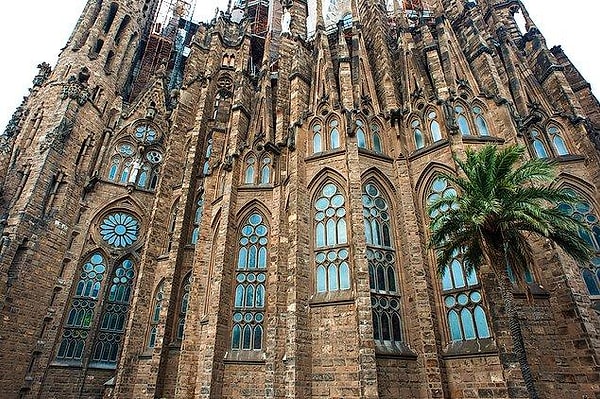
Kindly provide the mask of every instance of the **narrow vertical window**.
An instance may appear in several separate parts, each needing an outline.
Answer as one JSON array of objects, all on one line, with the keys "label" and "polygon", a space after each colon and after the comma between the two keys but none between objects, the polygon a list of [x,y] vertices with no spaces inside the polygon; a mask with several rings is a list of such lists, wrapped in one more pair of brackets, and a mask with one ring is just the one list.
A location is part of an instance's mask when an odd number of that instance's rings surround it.
[{"label": "narrow vertical window", "polygon": [[476,127],[479,135],[482,136],[489,136],[489,131],[487,123],[483,115],[483,111],[481,107],[475,105],[472,109]]},{"label": "narrow vertical window", "polygon": [[67,314],[62,337],[55,360],[70,363],[81,363],[86,340],[90,334],[90,329],[94,320],[97,309],[98,299],[104,279],[106,270],[106,262],[103,256],[99,252],[95,252],[85,261],[80,270],[79,275],[79,279],[75,287],[69,310]]},{"label": "narrow vertical window", "polygon": [[[450,264],[446,266],[441,281],[442,292],[450,340],[454,342],[487,338],[491,336],[484,308],[480,282],[475,272],[467,273],[463,263],[461,253],[456,252]],[[451,198],[456,196],[456,190],[449,185],[446,179],[438,177],[432,183],[427,201],[429,205],[443,198]],[[435,217],[438,215],[433,213],[429,217]],[[441,208],[441,212],[446,211]]]},{"label": "narrow vertical window", "polygon": [[416,149],[420,149],[424,147],[425,146],[425,142],[423,134],[421,129],[420,128],[420,121],[418,120],[414,120],[411,122],[411,126],[413,130],[413,135]]},{"label": "narrow vertical window", "polygon": [[255,177],[256,159],[251,156],[247,158],[246,162],[246,166],[244,178],[244,183],[247,184],[254,184],[255,182]]},{"label": "narrow vertical window", "polygon": [[196,202],[196,209],[194,215],[194,228],[193,228],[190,242],[195,245],[198,241],[204,208],[204,193],[203,193]]},{"label": "narrow vertical window", "polygon": [[356,123],[356,130],[357,144],[359,148],[368,148],[364,124],[362,120],[357,120]]},{"label": "narrow vertical window", "polygon": [[323,151],[322,128],[323,127],[319,124],[315,124],[313,127],[313,153],[318,153]]},{"label": "narrow vertical window", "polygon": [[339,123],[338,120],[334,119],[330,121],[330,148],[332,149],[336,149],[340,147],[341,146],[340,139]]},{"label": "narrow vertical window", "polygon": [[266,277],[268,262],[268,228],[262,216],[256,212],[249,216],[241,230],[239,242],[238,260],[236,274],[236,285],[231,335],[231,349],[236,350],[261,350],[263,346],[262,337],[262,326],[264,318],[264,313],[266,294]]},{"label": "narrow vertical window", "polygon": [[471,135],[471,132],[468,121],[465,115],[465,111],[463,107],[459,105],[455,107],[455,116],[457,125],[460,132],[463,136],[466,136]]},{"label": "narrow vertical window", "polygon": [[569,153],[568,149],[559,129],[554,126],[550,126],[547,130],[549,138],[552,144],[557,155],[560,156],[568,155]]},{"label": "narrow vertical window", "polygon": [[260,175],[260,184],[269,184],[271,181],[271,158],[269,157],[265,157],[262,161],[262,163]]},{"label": "narrow vertical window", "polygon": [[429,124],[432,140],[434,142],[436,142],[442,140],[442,134],[439,122],[437,120],[437,113],[434,111],[432,111],[428,113]]},{"label": "narrow vertical window", "polygon": [[157,288],[154,295],[153,299],[152,312],[150,317],[149,330],[147,341],[147,348],[155,348],[156,342],[158,331],[158,326],[160,319],[160,313],[161,313],[164,296],[164,282],[161,282]]},{"label": "narrow vertical window", "polygon": [[110,287],[105,298],[99,329],[93,351],[92,356],[92,362],[116,366],[122,345],[122,341],[125,329],[133,288],[133,284],[135,275],[134,264],[130,259],[125,259],[116,266],[113,273]]},{"label": "narrow vertical window", "polygon": [[383,153],[383,148],[380,133],[380,129],[378,125],[374,124],[371,126],[373,150],[374,151],[378,153]]},{"label": "narrow vertical window", "polygon": [[363,186],[362,200],[367,249],[373,318],[375,340],[381,343],[389,342],[396,343],[402,342],[402,332],[400,310],[401,306],[396,273],[396,256],[391,235],[391,224],[390,211],[387,199],[377,185],[369,183]]},{"label": "narrow vertical window", "polygon": [[543,159],[544,158],[548,158],[548,152],[547,152],[545,144],[543,142],[539,132],[536,130],[531,130],[530,135],[535,153],[537,158]]},{"label": "narrow vertical window", "polygon": [[350,272],[348,262],[349,253],[347,248],[348,240],[347,234],[345,197],[335,184],[329,183],[322,188],[314,203],[315,242],[316,282],[317,292],[328,292],[350,289]]},{"label": "narrow vertical window", "polygon": [[180,291],[179,312],[177,327],[177,331],[176,336],[178,340],[182,340],[184,335],[185,325],[186,318],[189,306],[190,295],[191,285],[191,272],[186,275],[183,281],[182,286]]}]

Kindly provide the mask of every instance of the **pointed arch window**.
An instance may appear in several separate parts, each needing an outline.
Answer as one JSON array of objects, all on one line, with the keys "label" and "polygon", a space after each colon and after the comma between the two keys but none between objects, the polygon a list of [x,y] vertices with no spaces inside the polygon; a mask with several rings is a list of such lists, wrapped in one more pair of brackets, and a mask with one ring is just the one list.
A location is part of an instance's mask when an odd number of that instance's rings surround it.
[{"label": "pointed arch window", "polygon": [[249,156],[246,160],[246,165],[244,177],[244,183],[247,184],[254,184],[255,182],[256,168],[256,158],[253,156]]},{"label": "pointed arch window", "polygon": [[[152,146],[140,152],[137,146],[127,141],[122,141],[115,146],[107,174],[108,180],[121,184],[132,185],[139,189],[150,190],[156,189],[158,181],[160,166],[163,160],[162,152],[156,147]],[[141,135],[138,139],[142,141],[147,140],[153,141],[155,136],[147,136],[147,134],[155,135],[157,133],[148,133],[142,130],[136,131],[136,136]]]},{"label": "pointed arch window", "polygon": [[548,152],[544,143],[543,139],[540,134],[538,130],[533,130],[530,132],[530,136],[532,141],[533,148],[535,152],[536,157],[541,159],[546,158],[548,158]]},{"label": "pointed arch window", "polygon": [[462,135],[465,136],[471,135],[471,129],[470,129],[468,120],[465,114],[465,110],[463,106],[458,104],[455,108],[455,119],[459,130]]},{"label": "pointed arch window", "polygon": [[[589,202],[582,199],[573,206],[566,204],[561,204],[559,207],[560,210],[577,220],[589,226],[590,231],[581,230],[579,233],[580,237],[587,241],[590,246],[596,251],[595,255],[589,264],[585,265],[580,264],[580,269],[581,275],[586,285],[588,291],[591,297],[596,300],[600,299],[600,222],[597,214]],[[577,194],[574,190],[569,188],[566,191],[572,194]],[[577,193],[581,199],[581,194]]]},{"label": "pointed arch window", "polygon": [[79,271],[79,279],[75,287],[70,306],[66,316],[63,333],[56,357],[57,361],[77,364],[81,363],[86,342],[91,333],[90,331],[97,312],[98,299],[101,294],[101,290],[107,269],[106,260],[100,252],[93,252],[85,261]]},{"label": "pointed arch window", "polygon": [[367,248],[367,258],[369,266],[369,276],[374,334],[374,339],[380,343],[402,343],[403,337],[400,308],[401,304],[400,299],[396,267],[396,254],[393,243],[389,202],[378,186],[373,183],[363,185],[362,201]]},{"label": "pointed arch window", "polygon": [[176,336],[177,340],[182,340],[184,335],[185,323],[188,310],[189,306],[191,285],[191,272],[186,275],[184,279],[180,290],[179,311],[179,315],[178,319]]},{"label": "pointed arch window", "polygon": [[483,114],[483,110],[482,108],[478,106],[474,106],[472,109],[474,119],[478,134],[481,136],[488,136],[490,135],[488,125],[485,118]]},{"label": "pointed arch window", "polygon": [[261,350],[263,346],[263,323],[265,315],[264,311],[266,298],[266,282],[268,258],[268,235],[269,231],[266,223],[261,215],[256,212],[249,216],[240,232],[235,294],[234,303],[234,310],[232,319],[231,348],[235,351],[241,351]]},{"label": "pointed arch window", "polygon": [[200,232],[200,230],[204,208],[204,191],[199,197],[196,203],[196,209],[194,215],[194,227],[192,233],[191,240],[191,244],[195,245],[198,241]]},{"label": "pointed arch window", "polygon": [[322,125],[317,123],[317,124],[313,125],[312,132],[313,130],[313,153],[317,153],[322,152],[324,148],[323,144],[322,129]]},{"label": "pointed arch window", "polygon": [[211,172],[210,167],[210,163],[209,163],[213,148],[213,139],[209,137],[207,144],[207,146],[204,159],[205,159],[203,167],[203,176],[209,176]]},{"label": "pointed arch window", "polygon": [[260,180],[260,184],[264,184],[263,185],[271,183],[271,158],[267,156],[262,159],[261,165]]},{"label": "pointed arch window", "polygon": [[356,123],[356,131],[357,143],[359,148],[367,148],[367,141],[365,131],[364,124],[361,120],[357,120]]},{"label": "pointed arch window", "polygon": [[115,366],[121,349],[133,287],[133,283],[135,275],[134,264],[131,259],[125,259],[115,267],[100,320],[99,332],[96,337],[92,355],[92,363],[105,364]]},{"label": "pointed arch window", "polygon": [[339,122],[337,119],[332,119],[329,124],[330,130],[329,132],[330,146],[331,149],[336,149],[340,147],[341,145],[340,139]]},{"label": "pointed arch window", "polygon": [[147,348],[154,348],[156,344],[156,341],[158,333],[158,326],[160,319],[160,315],[162,308],[164,297],[164,281],[158,285],[155,291],[154,298],[153,296],[152,312],[150,316],[149,329],[147,341]]},{"label": "pointed arch window", "polygon": [[[475,271],[467,273],[463,263],[461,253],[456,252],[450,264],[445,267],[441,282],[441,286],[450,341],[456,342],[487,338],[491,337],[486,309],[484,305],[481,285]],[[456,190],[450,186],[447,180],[437,176],[431,184],[426,203],[431,204],[442,198],[451,198],[456,196]],[[436,217],[438,213],[431,213],[429,217]],[[450,208],[438,210],[445,213]]]},{"label": "pointed arch window", "polygon": [[415,144],[415,147],[417,150],[422,148],[425,147],[425,141],[424,136],[421,129],[421,124],[419,120],[416,119],[411,122],[411,126],[413,131],[413,136]]},{"label": "pointed arch window", "polygon": [[558,156],[570,155],[567,146],[559,128],[555,126],[550,126],[547,130],[548,136],[552,144],[554,150]]},{"label": "pointed arch window", "polygon": [[371,127],[372,147],[373,151],[377,152],[378,153],[383,153],[383,147],[381,137],[380,129],[379,125],[375,124],[372,124]]},{"label": "pointed arch window", "polygon": [[313,207],[314,217],[315,256],[316,266],[316,293],[321,293],[350,290],[350,275],[348,241],[346,219],[346,200],[344,195],[337,185],[330,183],[323,186],[315,199]]},{"label": "pointed arch window", "polygon": [[435,111],[431,111],[428,113],[429,127],[431,134],[432,142],[436,142],[442,140],[442,134],[440,125],[437,119],[437,114]]}]

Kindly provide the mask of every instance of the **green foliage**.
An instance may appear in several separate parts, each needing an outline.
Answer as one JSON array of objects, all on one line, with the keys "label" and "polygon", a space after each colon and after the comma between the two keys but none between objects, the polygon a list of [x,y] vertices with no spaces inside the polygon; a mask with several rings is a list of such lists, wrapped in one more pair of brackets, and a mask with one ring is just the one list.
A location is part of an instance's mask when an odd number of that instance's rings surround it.
[{"label": "green foliage", "polygon": [[593,251],[577,232],[587,227],[559,210],[559,203],[574,204],[579,199],[571,192],[549,187],[555,176],[555,166],[546,160],[534,159],[522,162],[525,148],[521,146],[497,147],[489,144],[478,151],[466,150],[466,160],[455,159],[464,175],[457,176],[448,174],[442,174],[458,191],[457,195],[439,199],[428,206],[429,215],[434,215],[429,226],[432,232],[429,244],[438,253],[438,272],[442,275],[456,252],[461,250],[467,271],[479,269],[483,263],[488,263],[498,276],[506,272],[509,264],[518,280],[533,262],[531,237],[544,237],[554,242],[578,262],[590,261]]}]

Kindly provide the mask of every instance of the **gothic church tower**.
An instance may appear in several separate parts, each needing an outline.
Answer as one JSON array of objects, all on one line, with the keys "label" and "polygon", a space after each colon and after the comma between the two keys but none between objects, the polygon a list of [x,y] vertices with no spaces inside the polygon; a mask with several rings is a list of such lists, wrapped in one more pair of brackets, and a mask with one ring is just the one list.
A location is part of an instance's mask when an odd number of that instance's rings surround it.
[{"label": "gothic church tower", "polygon": [[547,242],[535,241],[536,260],[526,277],[529,293],[514,289],[536,388],[546,398],[593,398],[600,392],[600,194],[600,106],[587,83],[560,48],[550,48],[519,0],[357,0],[317,1],[316,10],[305,0],[234,0],[209,23],[191,22],[195,1],[148,0],[126,1],[89,0],[55,68],[42,64],[28,96],[0,138],[0,367],[0,390],[5,398],[528,398],[527,390],[511,345],[507,319],[493,273],[485,266],[478,275],[466,273],[458,254],[442,279],[436,274],[435,255],[428,247],[428,202],[455,190],[440,174],[457,172],[453,156],[490,143],[526,145],[529,156],[556,162],[560,173],[554,185],[579,193],[582,203],[565,211],[590,224],[594,235],[585,237],[598,253],[590,264],[578,265]]}]

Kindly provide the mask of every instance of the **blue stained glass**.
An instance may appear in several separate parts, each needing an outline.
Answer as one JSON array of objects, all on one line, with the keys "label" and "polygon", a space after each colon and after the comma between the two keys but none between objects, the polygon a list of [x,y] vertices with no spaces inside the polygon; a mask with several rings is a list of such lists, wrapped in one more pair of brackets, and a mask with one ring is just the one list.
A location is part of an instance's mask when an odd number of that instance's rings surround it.
[{"label": "blue stained glass", "polygon": [[337,243],[340,244],[345,244],[348,242],[347,237],[347,228],[345,219],[340,219],[337,224]]},{"label": "blue stained glass", "polygon": [[257,250],[256,246],[251,246],[249,251],[248,266],[249,269],[256,269],[257,263]]},{"label": "blue stained glass", "polygon": [[246,325],[243,330],[243,347],[241,347],[245,350],[247,350],[251,349],[251,342],[252,330],[250,326]]},{"label": "blue stained glass", "polygon": [[461,318],[465,339],[465,340],[469,340],[477,338],[476,337],[472,314],[467,308],[463,308],[461,312]]},{"label": "blue stained glass", "polygon": [[316,277],[317,281],[317,292],[326,292],[327,290],[327,283],[326,270],[324,266],[319,266],[317,269],[317,273]]},{"label": "blue stained glass", "polygon": [[328,290],[331,291],[336,291],[339,289],[338,276],[337,266],[335,264],[331,264],[328,269]]},{"label": "blue stained glass", "polygon": [[452,275],[454,283],[454,288],[461,288],[465,286],[464,274],[463,273],[462,267],[459,261],[455,259],[451,262]]},{"label": "blue stained glass", "polygon": [[383,152],[383,150],[380,136],[376,133],[374,133],[373,136],[373,149],[374,151],[379,153]]},{"label": "blue stained glass", "polygon": [[568,155],[569,153],[565,143],[563,139],[562,139],[558,134],[554,136],[553,141],[554,146],[559,156]]},{"label": "blue stained glass", "polygon": [[444,272],[442,278],[442,289],[445,290],[451,290],[453,287],[451,274],[448,266],[444,267]]},{"label": "blue stained glass", "polygon": [[461,324],[457,313],[453,310],[448,313],[448,322],[450,331],[451,341],[459,341],[463,339],[461,328]]},{"label": "blue stained glass", "polygon": [[350,289],[350,273],[348,264],[344,261],[340,266],[339,275],[340,273],[340,288],[341,290],[345,290]]},{"label": "blue stained glass", "polygon": [[313,138],[313,153],[317,153],[322,151],[322,144],[321,135],[320,133],[316,133]]},{"label": "blue stained glass", "polygon": [[366,219],[364,220],[364,224],[366,239],[366,243],[369,244],[373,244],[373,238],[371,228],[371,226],[368,220]]},{"label": "blue stained glass", "polygon": [[241,307],[243,306],[244,296],[244,290],[245,292],[243,285],[242,286],[241,284],[237,286],[236,291],[235,298],[235,302],[234,306],[237,307]]},{"label": "blue stained glass", "polygon": [[335,220],[331,219],[330,218],[327,222],[326,227],[327,228],[326,241],[327,246],[332,246],[337,244],[338,243],[336,239],[336,225]]},{"label": "blue stained glass", "polygon": [[420,129],[415,129],[414,132],[414,137],[416,149],[420,149],[424,147],[425,145],[423,135]]},{"label": "blue stained glass", "polygon": [[265,269],[267,265],[267,250],[265,247],[261,247],[258,254],[258,268],[261,269]]},{"label": "blue stained glass", "polygon": [[478,285],[478,281],[476,273],[474,270],[471,270],[471,272],[467,274],[467,283],[469,286],[473,286]]},{"label": "blue stained glass", "polygon": [[358,147],[361,148],[366,148],[366,138],[363,129],[358,128],[356,134]]},{"label": "blue stained glass", "polygon": [[595,296],[600,295],[600,289],[593,273],[588,269],[583,269],[582,274],[588,290],[590,294],[591,295]]},{"label": "blue stained glass", "polygon": [[259,325],[255,327],[254,332],[253,349],[261,349],[262,347],[262,336],[263,331],[262,327]]},{"label": "blue stained glass", "polygon": [[238,349],[240,348],[241,340],[241,329],[239,325],[235,325],[233,328],[232,335],[232,348],[234,349]]},{"label": "blue stained glass", "polygon": [[255,306],[258,308],[263,308],[264,306],[265,289],[263,285],[259,285],[256,290],[256,301]]},{"label": "blue stained glass", "polygon": [[484,136],[488,136],[489,134],[489,130],[486,122],[482,115],[478,115],[475,120],[477,128],[479,135]]},{"label": "blue stained glass", "polygon": [[330,137],[331,139],[331,148],[334,149],[339,148],[340,146],[340,136],[339,131],[337,128],[333,128],[331,131]]},{"label": "blue stained glass", "polygon": [[486,315],[483,309],[478,305],[474,310],[474,314],[478,337],[481,338],[488,338],[491,336],[490,333]]},{"label": "blue stained glass", "polygon": [[432,135],[432,138],[434,142],[438,141],[442,139],[442,135],[440,126],[438,122],[434,120],[434,121],[431,122],[430,127]]},{"label": "blue stained glass", "polygon": [[461,115],[457,117],[457,123],[460,131],[462,135],[469,135],[471,134],[468,122],[466,118],[462,115]]},{"label": "blue stained glass", "polygon": [[100,233],[103,239],[109,244],[114,247],[123,248],[130,246],[138,239],[139,229],[139,221],[131,215],[123,212],[119,212],[111,214],[104,219],[100,226]]},{"label": "blue stained glass", "polygon": [[248,307],[253,307],[255,306],[255,302],[254,293],[255,290],[253,285],[249,285],[246,289],[246,293],[245,306]]}]

